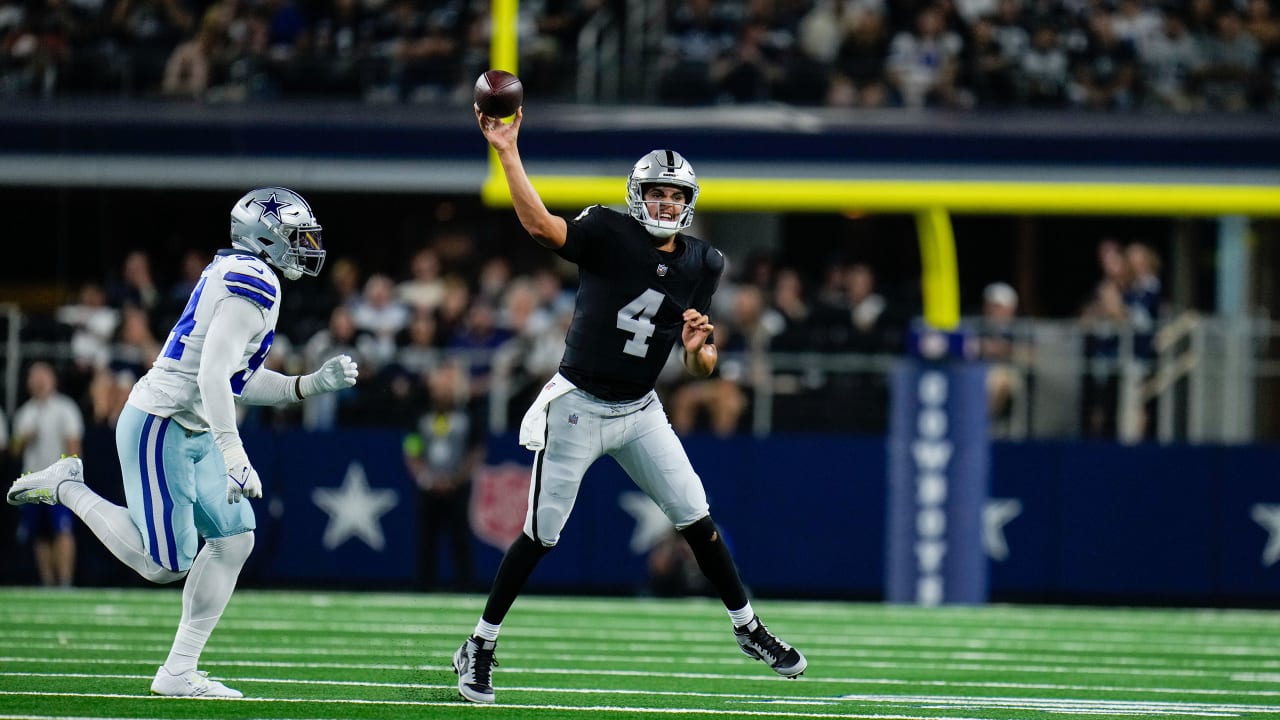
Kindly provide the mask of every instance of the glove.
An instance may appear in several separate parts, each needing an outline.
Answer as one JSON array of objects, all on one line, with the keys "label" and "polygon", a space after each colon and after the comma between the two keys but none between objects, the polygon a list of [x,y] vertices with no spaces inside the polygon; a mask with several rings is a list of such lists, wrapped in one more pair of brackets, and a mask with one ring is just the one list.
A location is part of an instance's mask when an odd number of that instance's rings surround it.
[{"label": "glove", "polygon": [[358,374],[358,364],[345,354],[329,358],[317,371],[301,377],[299,383],[299,389],[302,397],[310,397],[321,393],[332,392],[349,388],[355,384]]},{"label": "glove", "polygon": [[262,485],[257,471],[252,467],[246,454],[241,447],[224,454],[224,462],[226,466],[227,482],[227,503],[239,503],[242,497],[257,498],[262,497]]}]

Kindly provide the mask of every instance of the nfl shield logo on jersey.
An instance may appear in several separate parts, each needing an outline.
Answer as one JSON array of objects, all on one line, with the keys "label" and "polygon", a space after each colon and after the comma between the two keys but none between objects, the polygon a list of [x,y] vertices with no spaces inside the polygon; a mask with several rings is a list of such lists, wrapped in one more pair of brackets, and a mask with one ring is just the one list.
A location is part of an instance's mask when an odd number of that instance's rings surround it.
[{"label": "nfl shield logo on jersey", "polygon": [[483,541],[500,550],[505,550],[522,532],[528,505],[528,493],[531,471],[529,466],[511,462],[495,466],[483,466],[477,469],[473,477],[473,485],[469,507],[469,519],[474,534]]},{"label": "nfl shield logo on jersey", "polygon": [[577,415],[571,413],[568,417],[568,423],[571,425],[576,426],[579,419]]},{"label": "nfl shield logo on jersey", "polygon": [[661,277],[665,277],[668,271],[668,266],[665,264],[659,263],[656,270],[657,276]]}]

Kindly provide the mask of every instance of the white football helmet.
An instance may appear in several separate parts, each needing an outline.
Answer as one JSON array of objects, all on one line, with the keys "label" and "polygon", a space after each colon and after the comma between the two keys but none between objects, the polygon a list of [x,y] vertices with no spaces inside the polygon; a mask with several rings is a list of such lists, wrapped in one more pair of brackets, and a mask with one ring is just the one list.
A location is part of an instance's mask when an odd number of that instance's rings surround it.
[{"label": "white football helmet", "polygon": [[322,267],[326,253],[321,242],[321,227],[308,203],[297,193],[282,186],[253,189],[237,201],[231,212],[230,238],[233,246],[255,255],[279,270],[289,280],[297,280],[303,273],[315,277]]},{"label": "white football helmet", "polygon": [[[654,150],[644,156],[634,165],[627,182],[627,201],[632,216],[642,224],[651,235],[663,239],[668,238],[691,224],[699,191],[699,186],[692,166],[678,153],[671,150]],[[680,214],[673,220],[666,220],[650,217],[644,198],[646,188],[653,185],[682,187],[686,196],[686,202]]]}]

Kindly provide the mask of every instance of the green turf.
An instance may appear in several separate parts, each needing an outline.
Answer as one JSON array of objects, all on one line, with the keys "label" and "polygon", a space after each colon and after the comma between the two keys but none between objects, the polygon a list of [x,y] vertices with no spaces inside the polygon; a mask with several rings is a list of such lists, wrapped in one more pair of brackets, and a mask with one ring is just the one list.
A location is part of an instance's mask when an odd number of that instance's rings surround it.
[{"label": "green turf", "polygon": [[879,718],[1280,718],[1280,612],[1002,606],[926,609],[875,604],[757,601],[757,611],[776,633],[805,651],[811,668],[800,680],[788,681],[737,651],[724,610],[712,600],[666,600],[523,596],[507,619],[497,654],[497,707],[472,706],[459,700],[448,658],[473,626],[484,600],[480,596],[367,593],[239,592],[206,649],[201,666],[246,694],[246,700],[191,700],[147,697],[150,678],[168,650],[179,612],[178,590],[45,590],[0,588],[0,718],[437,718],[532,719]]}]

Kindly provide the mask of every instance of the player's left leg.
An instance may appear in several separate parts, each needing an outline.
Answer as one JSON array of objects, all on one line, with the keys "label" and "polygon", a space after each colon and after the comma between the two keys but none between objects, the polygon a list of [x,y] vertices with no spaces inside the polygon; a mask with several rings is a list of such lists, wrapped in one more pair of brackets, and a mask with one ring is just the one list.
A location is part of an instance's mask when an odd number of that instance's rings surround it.
[{"label": "player's left leg", "polygon": [[702,482],[694,470],[678,437],[667,420],[657,396],[643,411],[628,417],[625,433],[610,452],[633,480],[664,512],[688,543],[701,570],[719,594],[732,621],[739,646],[747,656],[764,661],[777,673],[786,677],[796,677],[804,672],[808,662],[801,653],[772,634],[756,617],[732,556],[710,514]]},{"label": "player's left leg", "polygon": [[189,439],[189,447],[193,455],[194,525],[206,543],[195,556],[183,590],[181,619],[171,650],[164,664],[158,670],[151,688],[153,694],[179,696],[242,697],[241,693],[207,677],[206,673],[198,670],[198,661],[204,647],[230,601],[241,571],[253,548],[256,523],[251,505],[247,500],[234,504],[226,502],[225,472],[220,453],[207,433]]}]

